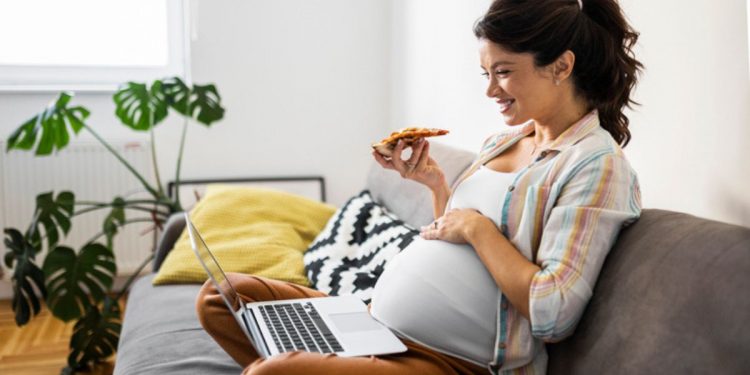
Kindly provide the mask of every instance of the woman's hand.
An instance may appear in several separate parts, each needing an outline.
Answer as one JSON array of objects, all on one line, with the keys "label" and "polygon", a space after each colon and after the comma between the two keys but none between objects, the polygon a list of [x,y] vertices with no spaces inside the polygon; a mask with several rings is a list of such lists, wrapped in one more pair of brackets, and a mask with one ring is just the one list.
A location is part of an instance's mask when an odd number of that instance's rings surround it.
[{"label": "woman's hand", "polygon": [[435,161],[429,157],[429,142],[421,138],[411,145],[412,153],[408,160],[402,160],[401,156],[406,146],[404,142],[400,139],[395,147],[391,159],[385,159],[378,151],[373,151],[373,155],[375,159],[383,168],[397,171],[402,178],[409,179],[424,185],[434,191],[440,189],[444,189],[447,184],[443,171]]},{"label": "woman's hand", "polygon": [[498,230],[492,221],[478,211],[473,209],[451,209],[442,216],[430,224],[421,228],[420,234],[424,239],[441,240],[459,244],[469,243],[471,235],[478,230]]}]

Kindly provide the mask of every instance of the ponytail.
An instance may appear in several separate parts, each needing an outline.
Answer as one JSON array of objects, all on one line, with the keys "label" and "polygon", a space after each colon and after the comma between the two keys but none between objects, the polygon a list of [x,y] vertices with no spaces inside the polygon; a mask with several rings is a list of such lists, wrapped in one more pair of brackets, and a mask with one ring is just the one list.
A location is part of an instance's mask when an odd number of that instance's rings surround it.
[{"label": "ponytail", "polygon": [[[599,51],[601,59],[599,64],[581,64],[581,72],[590,78],[577,80],[578,86],[592,106],[598,109],[602,127],[606,129],[623,148],[629,142],[631,135],[628,127],[630,119],[622,112],[626,106],[632,108],[632,104],[638,104],[631,97],[631,93],[637,82],[637,73],[644,67],[634,56],[632,49],[637,41],[639,34],[630,27],[621,9],[615,0],[582,0],[582,10],[587,27],[591,33],[592,37],[601,38],[601,43],[604,48]],[[588,47],[582,44],[579,49]]]},{"label": "ponytail", "polygon": [[572,77],[576,93],[585,99],[590,107],[598,110],[601,126],[609,132],[617,143],[625,147],[630,140],[629,119],[624,113],[624,109],[638,103],[632,100],[631,93],[637,82],[637,75],[644,67],[636,58],[632,49],[640,35],[631,28],[616,0],[495,0],[487,12],[475,25],[474,32],[477,37],[489,40],[516,53],[533,53],[537,67],[548,66],[567,50],[572,51],[576,57]]}]

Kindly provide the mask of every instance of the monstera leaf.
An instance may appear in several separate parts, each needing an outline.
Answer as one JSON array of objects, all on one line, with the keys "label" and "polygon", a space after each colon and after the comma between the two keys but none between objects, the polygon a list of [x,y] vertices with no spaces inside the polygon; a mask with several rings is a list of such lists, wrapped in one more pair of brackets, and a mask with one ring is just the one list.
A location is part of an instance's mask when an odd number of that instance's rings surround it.
[{"label": "monstera leaf", "polygon": [[89,243],[83,247],[78,255],[70,248],[59,246],[47,255],[43,266],[43,270],[47,280],[47,305],[55,316],[66,322],[80,317],[86,312],[88,308],[97,303],[104,297],[106,291],[111,287],[116,271],[115,259],[113,253],[106,247],[97,243]]},{"label": "monstera leaf", "polygon": [[116,197],[112,203],[112,209],[103,222],[103,232],[106,236],[107,240],[107,247],[111,249],[112,247],[112,241],[114,237],[118,232],[118,227],[124,225],[126,221],[125,214],[125,208],[126,202],[120,197]]},{"label": "monstera leaf", "polygon": [[58,242],[60,238],[60,230],[64,234],[68,233],[71,227],[70,219],[73,214],[75,201],[75,195],[69,191],[63,191],[58,194],[56,198],[53,196],[53,192],[49,192],[40,194],[36,197],[36,220],[32,222],[32,226],[28,233],[29,239],[34,246],[39,246],[41,242],[41,235],[40,226],[44,229],[46,236],[49,249],[52,249]]},{"label": "monstera leaf", "polygon": [[[68,127],[76,134],[85,126],[84,121],[90,114],[88,110],[80,106],[68,108],[68,105],[74,94],[62,92],[54,103],[50,104],[45,110],[28,120],[11,134],[7,142],[7,151],[14,149],[31,150],[36,144],[36,155],[50,155],[55,149],[60,150],[67,146],[70,138]],[[38,143],[37,139],[40,134],[41,136]]]},{"label": "monstera leaf", "polygon": [[106,296],[101,310],[95,305],[90,306],[83,317],[75,324],[70,343],[71,351],[68,358],[69,370],[85,368],[89,363],[106,359],[114,353],[118,344],[121,327],[121,310],[116,300]]},{"label": "monstera leaf", "polygon": [[169,106],[174,109],[179,113],[185,116],[191,117],[190,103],[191,101],[191,89],[178,77],[166,78],[162,83],[162,90],[165,96],[165,98]]},{"label": "monstera leaf", "polygon": [[215,86],[211,84],[207,85],[193,85],[192,89],[187,86],[178,76],[164,80],[162,87],[163,91],[169,106],[185,116],[191,117],[195,117],[197,121],[205,125],[210,126],[210,124],[223,118],[225,110],[221,105],[221,99]]},{"label": "monstera leaf", "polygon": [[41,293],[42,297],[46,297],[46,291],[44,281],[44,275],[42,271],[34,262],[35,257],[39,250],[29,243],[18,230],[12,228],[8,228],[4,230],[6,237],[3,242],[8,250],[4,258],[5,264],[9,269],[13,269],[13,275],[11,279],[13,292],[12,307],[14,311],[16,324],[19,326],[25,325],[30,320],[32,311],[35,316],[39,313],[41,305],[35,289]]},{"label": "monstera leaf", "polygon": [[160,122],[165,119],[168,113],[168,106],[164,96],[161,81],[155,80],[149,89],[146,84],[133,82],[129,82],[124,85],[114,94],[113,99],[116,105],[115,113],[122,123],[135,130],[142,131],[147,131]]},{"label": "monstera leaf", "polygon": [[211,85],[193,85],[193,91],[195,97],[191,104],[193,112],[197,110],[196,120],[204,124],[208,125],[223,118],[225,110],[220,103],[221,99],[214,85],[210,84]]}]

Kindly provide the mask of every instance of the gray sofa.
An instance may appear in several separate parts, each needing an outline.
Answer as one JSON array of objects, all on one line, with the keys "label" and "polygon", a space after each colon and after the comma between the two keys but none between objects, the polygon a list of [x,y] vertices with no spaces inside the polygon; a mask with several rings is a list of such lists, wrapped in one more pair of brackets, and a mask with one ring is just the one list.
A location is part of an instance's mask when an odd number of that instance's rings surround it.
[{"label": "gray sofa", "polygon": [[[750,373],[750,229],[663,210],[646,209],[638,222],[623,231],[605,263],[593,296],[574,335],[561,343],[548,346],[550,357],[549,374],[627,374]],[[151,286],[151,274],[140,278],[134,285],[128,299],[114,373],[118,375],[133,374],[239,374],[242,370],[202,329],[195,315],[194,300],[200,285]],[[408,223],[419,226],[432,220],[431,201],[427,191],[413,182],[402,180],[395,172],[383,170],[373,163],[364,188]],[[431,153],[452,180],[472,161],[474,154],[433,143]],[[158,247],[154,267],[156,271],[185,225],[179,218],[172,218]]]}]

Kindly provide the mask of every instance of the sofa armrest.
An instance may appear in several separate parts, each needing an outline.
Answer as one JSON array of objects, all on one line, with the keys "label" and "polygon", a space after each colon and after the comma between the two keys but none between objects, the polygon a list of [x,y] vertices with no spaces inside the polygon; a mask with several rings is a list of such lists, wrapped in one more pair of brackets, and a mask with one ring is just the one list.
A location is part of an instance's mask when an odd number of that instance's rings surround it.
[{"label": "sofa armrest", "polygon": [[153,262],[153,272],[157,272],[167,255],[172,249],[175,243],[183,231],[186,225],[186,223],[183,212],[179,212],[170,216],[164,228],[164,230],[159,240]]}]

